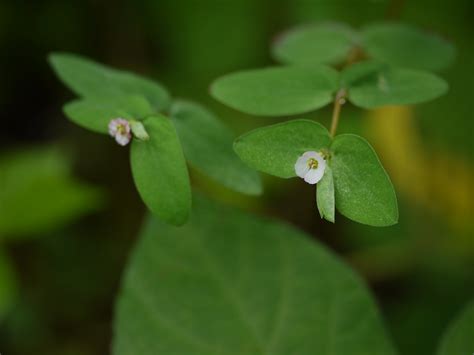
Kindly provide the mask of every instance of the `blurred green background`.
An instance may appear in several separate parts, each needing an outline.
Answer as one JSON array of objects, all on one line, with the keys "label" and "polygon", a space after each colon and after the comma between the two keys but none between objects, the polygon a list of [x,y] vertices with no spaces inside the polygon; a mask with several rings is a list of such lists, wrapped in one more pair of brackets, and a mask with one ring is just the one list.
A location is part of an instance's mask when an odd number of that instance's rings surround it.
[{"label": "blurred green background", "polygon": [[[122,272],[145,212],[132,183],[126,151],[111,140],[84,130],[67,121],[61,111],[62,104],[73,95],[59,83],[45,61],[48,53],[55,50],[76,52],[111,65],[150,76],[166,85],[174,96],[193,99],[207,105],[238,133],[286,119],[253,118],[236,112],[212,100],[208,94],[209,83],[218,76],[239,69],[270,65],[269,45],[279,32],[298,23],[326,20],[345,21],[356,27],[373,21],[396,20],[414,24],[448,38],[456,45],[458,53],[455,65],[441,73],[451,85],[449,94],[437,100],[417,107],[384,108],[371,113],[344,106],[339,131],[363,134],[373,144],[397,188],[401,216],[399,225],[387,228],[364,227],[338,216],[336,225],[321,221],[316,211],[313,189],[296,179],[285,181],[265,176],[265,195],[252,199],[229,192],[192,171],[193,186],[217,199],[280,218],[302,228],[327,244],[356,268],[371,285],[401,354],[431,355],[449,321],[474,294],[474,173],[472,101],[474,50],[474,2],[467,0],[438,1],[368,0],[102,0],[3,0],[0,4],[0,111],[2,126],[0,130],[0,353],[11,355],[101,355],[109,353],[114,302]],[[330,108],[308,116],[329,124]]]}]

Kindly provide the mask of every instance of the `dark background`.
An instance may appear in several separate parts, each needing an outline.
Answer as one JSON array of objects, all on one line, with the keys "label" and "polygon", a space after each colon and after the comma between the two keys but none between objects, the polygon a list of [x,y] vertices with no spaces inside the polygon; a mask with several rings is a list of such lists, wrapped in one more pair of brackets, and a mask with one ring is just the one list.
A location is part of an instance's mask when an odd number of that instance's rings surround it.
[{"label": "dark background", "polygon": [[[55,78],[46,61],[48,52],[59,50],[82,54],[109,65],[138,72],[163,82],[174,96],[196,100],[210,107],[238,134],[282,119],[255,118],[235,112],[212,100],[208,94],[209,83],[217,77],[234,70],[270,65],[269,45],[279,32],[294,24],[324,20],[345,21],[356,27],[375,21],[396,20],[411,23],[448,38],[456,45],[458,54],[454,65],[440,74],[451,84],[450,94],[421,106],[365,112],[348,106],[343,108],[340,130],[362,134],[373,144],[392,178],[399,198],[401,217],[398,226],[386,228],[363,227],[338,216],[336,225],[321,221],[316,212],[313,189],[296,179],[285,181],[265,176],[265,194],[255,199],[233,194],[193,172],[193,186],[219,200],[289,221],[328,244],[360,272],[372,287],[401,354],[431,355],[447,323],[474,294],[474,201],[473,128],[472,101],[474,50],[474,2],[467,0],[438,1],[338,0],[140,0],[136,1],[48,0],[37,1],[1,0],[0,8],[0,155],[22,148],[33,149],[51,145],[60,146],[72,163],[75,177],[103,190],[105,203],[99,212],[90,213],[54,231],[16,241],[0,242],[13,266],[18,285],[18,292],[8,311],[0,315],[0,353],[7,355],[101,355],[109,353],[114,301],[127,256],[136,239],[145,210],[133,186],[126,151],[111,140],[84,130],[67,121],[61,111],[62,104],[74,96]],[[308,115],[328,124],[330,108]]]}]

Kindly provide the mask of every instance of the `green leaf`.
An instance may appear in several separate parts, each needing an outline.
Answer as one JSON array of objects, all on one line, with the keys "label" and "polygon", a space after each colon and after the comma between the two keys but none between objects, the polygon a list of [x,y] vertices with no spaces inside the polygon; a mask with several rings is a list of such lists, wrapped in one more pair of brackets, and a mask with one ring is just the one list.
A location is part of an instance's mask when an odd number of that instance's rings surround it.
[{"label": "green leaf", "polygon": [[328,148],[331,142],[331,138],[327,129],[318,123],[308,120],[299,119],[273,125],[253,130],[237,138],[234,144],[234,149],[238,155],[246,164],[255,169],[272,175],[284,178],[288,178],[296,176],[295,169],[295,164],[299,156],[308,151],[318,151],[324,148]]},{"label": "green leaf", "polygon": [[373,149],[366,140],[358,136],[350,134],[337,135],[331,146],[332,153],[331,165],[334,178],[336,206],[339,212],[348,218],[360,223],[375,226],[389,226],[398,222],[398,210],[395,192],[390,180]]},{"label": "green leaf", "polygon": [[58,229],[85,214],[98,209],[102,204],[102,197],[98,189],[80,182],[71,176],[70,169],[70,163],[64,154],[58,148],[48,147],[36,147],[28,150],[16,151],[2,155],[0,159],[0,241],[4,239],[20,239],[37,236]]},{"label": "green leaf", "polygon": [[368,61],[359,63],[349,67],[342,72],[341,86],[348,89],[348,97],[351,102],[357,106],[364,108],[372,108],[389,105],[404,105],[420,103],[434,99],[446,93],[448,86],[446,82],[433,74],[421,71],[391,67],[381,63]]},{"label": "green leaf", "polygon": [[138,95],[143,96],[147,99],[156,111],[160,111],[167,108],[170,100],[169,95],[165,88],[155,82],[140,76],[128,72],[107,67],[83,57],[74,54],[62,53],[54,53],[49,56],[49,62],[62,82],[78,95],[87,98],[98,98],[120,96]]},{"label": "green leaf", "polygon": [[347,59],[351,49],[357,41],[356,34],[351,28],[343,24],[335,23],[325,23],[323,24],[300,26],[284,33],[275,43],[272,49],[274,58],[284,64],[312,64],[316,63],[329,64],[339,63]]},{"label": "green leaf", "polygon": [[333,93],[337,90],[339,74],[332,68],[314,65],[306,67],[273,67],[262,69],[243,71],[230,74],[217,79],[212,85],[211,92],[214,98],[235,109],[251,114],[266,116],[276,116],[298,114],[314,110],[323,107],[332,101]]},{"label": "green leaf", "polygon": [[0,249],[0,324],[2,324],[5,316],[10,309],[16,301],[18,291],[18,287],[16,279],[12,265],[5,252],[1,247]]},{"label": "green leaf", "polygon": [[335,199],[334,184],[332,170],[327,164],[322,180],[317,184],[317,206],[321,217],[331,222],[335,223]]},{"label": "green leaf", "polygon": [[171,228],[151,219],[144,230],[129,263],[116,309],[113,355],[154,355],[158,354],[177,355],[292,355],[394,355],[395,351],[388,339],[376,307],[366,286],[354,272],[314,239],[290,226],[196,199],[190,223],[181,228]]},{"label": "green leaf", "polygon": [[458,317],[449,327],[442,339],[437,354],[440,355],[457,355],[474,354],[474,302],[471,302]]},{"label": "green leaf", "polygon": [[183,149],[186,158],[193,167],[229,188],[244,193],[254,195],[260,194],[262,190],[261,182],[258,173],[243,164],[232,149],[233,135],[227,127],[223,124],[210,112],[205,109],[201,106],[190,102],[182,101],[178,101],[172,105],[170,114],[179,136]]},{"label": "green leaf", "polygon": [[131,164],[134,181],[142,199],[151,211],[164,221],[176,225],[182,225],[187,221],[191,204],[191,194],[189,178],[183,153],[175,129],[167,117],[161,115],[157,115],[148,118],[143,121],[146,130],[150,136],[149,140],[143,141],[134,139],[131,148]]},{"label": "green leaf", "polygon": [[64,110],[65,114],[75,123],[84,128],[91,130],[95,132],[108,134],[108,125],[111,120],[116,118],[135,119],[141,119],[152,113],[152,109],[147,100],[140,96],[124,96],[124,97],[93,99],[86,99],[76,100],[65,105]]},{"label": "green leaf", "polygon": [[446,67],[451,64],[455,56],[455,49],[449,42],[433,34],[421,31],[411,26],[402,24],[390,23],[381,23],[368,26],[362,30],[362,34],[365,48],[369,55],[374,58],[388,63],[393,65],[418,69],[433,70],[438,70]]}]

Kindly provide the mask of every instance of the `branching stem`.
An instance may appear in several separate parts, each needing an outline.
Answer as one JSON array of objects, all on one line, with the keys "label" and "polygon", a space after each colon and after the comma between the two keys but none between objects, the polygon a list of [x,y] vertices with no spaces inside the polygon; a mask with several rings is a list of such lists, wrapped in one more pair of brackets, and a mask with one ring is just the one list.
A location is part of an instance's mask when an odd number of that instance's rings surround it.
[{"label": "branching stem", "polygon": [[340,111],[341,111],[341,107],[345,102],[346,90],[344,89],[340,89],[337,93],[334,100],[334,107],[333,111],[332,118],[330,133],[332,137],[334,137],[336,133],[339,121]]}]

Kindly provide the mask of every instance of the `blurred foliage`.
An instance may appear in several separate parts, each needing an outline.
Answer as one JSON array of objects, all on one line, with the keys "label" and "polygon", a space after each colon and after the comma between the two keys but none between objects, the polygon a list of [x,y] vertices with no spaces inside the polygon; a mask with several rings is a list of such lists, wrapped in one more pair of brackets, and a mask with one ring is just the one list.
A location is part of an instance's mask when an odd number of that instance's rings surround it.
[{"label": "blurred foliage", "polygon": [[[473,256],[473,189],[471,184],[474,161],[472,139],[474,127],[470,94],[474,83],[471,67],[474,57],[473,2],[468,0],[439,1],[365,0],[150,0],[126,1],[62,0],[20,1],[0,1],[0,41],[3,50],[0,58],[1,154],[14,145],[49,142],[61,137],[74,147],[74,174],[107,190],[111,202],[101,213],[28,242],[7,246],[4,252],[13,263],[19,287],[14,307],[0,328],[0,352],[12,355],[103,355],[109,352],[112,307],[123,265],[139,228],[143,208],[133,188],[127,159],[115,144],[75,127],[64,119],[60,109],[68,94],[53,76],[46,63],[46,54],[54,50],[74,51],[111,65],[133,70],[160,80],[175,93],[206,103],[239,134],[282,119],[253,119],[225,107],[208,97],[208,84],[217,77],[235,70],[269,65],[270,43],[280,31],[299,23],[332,20],[347,22],[356,27],[388,18],[400,20],[440,34],[453,42],[458,54],[453,66],[440,73],[450,85],[450,92],[439,100],[413,108],[386,109],[367,114],[358,112],[348,105],[342,111],[340,131],[368,135],[393,179],[400,201],[400,224],[380,229],[366,228],[347,221],[336,226],[321,221],[314,213],[314,190],[298,181],[287,181],[265,176],[265,198],[247,198],[222,189],[194,172],[193,183],[214,197],[289,221],[317,237],[343,255],[371,282],[402,355],[432,355],[444,328],[474,295]],[[330,110],[302,116],[328,122]]]},{"label": "blurred foliage", "polygon": [[39,147],[0,155],[0,240],[18,239],[46,233],[69,223],[74,219],[92,210],[96,210],[101,204],[101,197],[98,190],[76,180],[70,176],[70,164],[58,148]]},{"label": "blurred foliage", "polygon": [[0,248],[0,324],[1,324],[5,315],[9,310],[11,306],[14,302],[17,295],[17,286],[14,273],[10,262],[5,252]]}]

